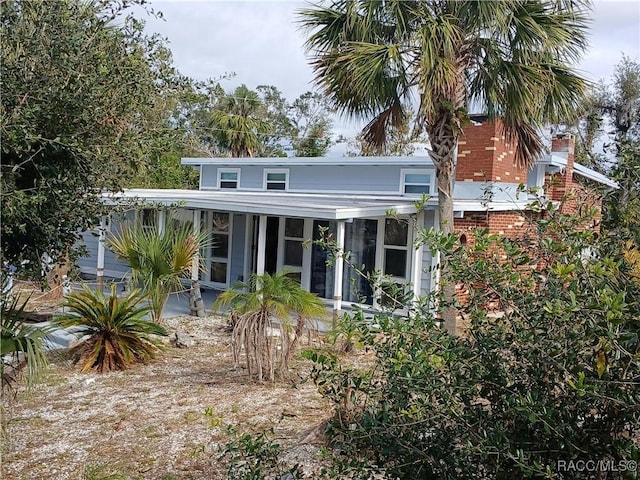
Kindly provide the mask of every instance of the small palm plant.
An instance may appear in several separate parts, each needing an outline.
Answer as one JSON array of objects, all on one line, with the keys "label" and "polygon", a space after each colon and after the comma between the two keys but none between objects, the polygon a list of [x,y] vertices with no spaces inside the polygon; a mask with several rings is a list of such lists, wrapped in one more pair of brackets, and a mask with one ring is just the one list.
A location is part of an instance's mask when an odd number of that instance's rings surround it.
[{"label": "small palm plant", "polygon": [[27,387],[31,387],[39,374],[47,366],[46,347],[44,341],[44,337],[53,331],[52,327],[36,327],[24,323],[24,310],[28,300],[20,305],[17,297],[11,300],[2,295],[0,301],[0,376],[2,388],[12,388],[18,379],[17,374],[22,368],[26,366],[26,375]]},{"label": "small palm plant", "polygon": [[[214,308],[220,309],[230,305],[239,315],[232,334],[232,345],[235,363],[238,364],[243,349],[245,353],[247,370],[251,377],[255,372],[258,381],[263,381],[265,376],[274,382],[276,366],[283,378],[287,376],[291,356],[306,325],[311,319],[324,317],[327,312],[322,300],[315,295],[302,289],[299,284],[284,271],[273,275],[251,275],[249,282],[239,282],[226,291],[221,293],[214,304]],[[296,321],[295,328],[292,321]]]},{"label": "small palm plant", "polygon": [[161,232],[154,228],[146,228],[141,223],[127,224],[123,225],[119,234],[108,239],[109,246],[118,256],[129,264],[132,270],[132,280],[145,291],[149,293],[149,299],[153,320],[158,323],[161,319],[166,303],[171,292],[181,288],[181,280],[190,276],[194,259],[198,257],[199,251],[204,247],[206,233],[195,234],[191,225],[180,225],[169,221]]},{"label": "small palm plant", "polygon": [[146,362],[154,357],[161,345],[160,340],[155,336],[166,336],[167,332],[162,326],[146,319],[151,308],[143,303],[146,298],[137,290],[132,291],[129,295],[123,298],[117,297],[115,284],[112,284],[110,294],[107,298],[102,291],[92,290],[86,286],[79,292],[74,292],[67,296],[64,305],[68,313],[56,319],[57,323],[64,328],[77,326],[77,334],[90,336],[83,346],[82,360],[84,364],[82,369],[85,373],[94,367],[100,373],[115,370],[125,370],[135,362]]}]

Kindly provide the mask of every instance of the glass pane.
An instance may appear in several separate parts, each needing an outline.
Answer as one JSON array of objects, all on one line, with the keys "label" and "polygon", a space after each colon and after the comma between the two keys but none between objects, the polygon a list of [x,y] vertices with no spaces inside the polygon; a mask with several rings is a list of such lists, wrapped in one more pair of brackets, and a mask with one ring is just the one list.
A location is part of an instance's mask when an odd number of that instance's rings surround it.
[{"label": "glass pane", "polygon": [[302,266],[303,248],[302,242],[294,240],[285,240],[284,263],[285,265],[296,266]]},{"label": "glass pane", "polygon": [[221,180],[237,180],[238,176],[238,173],[236,172],[221,172],[220,176]]},{"label": "glass pane", "polygon": [[428,174],[405,174],[405,183],[416,184],[421,184],[425,185],[430,183],[430,175]]},{"label": "glass pane", "polygon": [[227,283],[227,263],[219,262],[212,262],[211,267],[211,281],[219,283]]},{"label": "glass pane", "polygon": [[[334,270],[333,266],[326,264],[331,262],[331,257],[330,253],[319,245],[313,243],[312,247],[311,264],[311,280],[310,291],[322,298],[329,299],[333,297],[334,278],[333,276]],[[323,220],[315,220],[313,224],[313,239],[316,240],[326,239],[330,234],[335,239],[336,226],[336,222]]]},{"label": "glass pane", "polygon": [[423,193],[428,194],[430,193],[430,189],[429,185],[405,185],[404,193],[416,194],[420,194]]},{"label": "glass pane", "polygon": [[151,226],[155,225],[155,218],[156,220],[155,210],[149,209],[143,209],[142,214],[142,225],[145,226]]},{"label": "glass pane", "polygon": [[385,249],[384,273],[396,277],[406,278],[406,271],[407,251],[405,250]]},{"label": "glass pane", "polygon": [[384,241],[385,245],[406,246],[408,237],[408,222],[391,219],[385,219],[385,237]]},{"label": "glass pane", "polygon": [[235,181],[221,181],[220,186],[222,188],[232,189],[236,189],[237,187],[237,182]]},{"label": "glass pane", "polygon": [[267,181],[271,181],[284,182],[286,181],[286,173],[267,173]]},{"label": "glass pane", "polygon": [[356,219],[351,223],[346,223],[345,240],[345,250],[350,253],[350,261],[355,267],[350,267],[346,262],[344,266],[343,299],[347,301],[369,304],[373,304],[373,291],[368,279],[358,274],[356,268],[360,269],[365,275],[371,273],[375,268],[376,241],[378,220]]},{"label": "glass pane", "polygon": [[286,186],[285,183],[268,183],[267,186],[267,190],[285,190]]},{"label": "glass pane", "polygon": [[229,213],[213,213],[213,230],[220,232],[229,232]]},{"label": "glass pane", "polygon": [[287,218],[285,221],[285,237],[303,238],[304,226],[304,219],[292,218]]},{"label": "glass pane", "polygon": [[300,284],[301,282],[301,272],[290,272],[286,274],[288,275],[286,276],[294,280],[298,283]]},{"label": "glass pane", "polygon": [[212,238],[213,244],[211,248],[211,256],[221,258],[227,258],[229,249],[229,235],[225,234],[213,234]]}]

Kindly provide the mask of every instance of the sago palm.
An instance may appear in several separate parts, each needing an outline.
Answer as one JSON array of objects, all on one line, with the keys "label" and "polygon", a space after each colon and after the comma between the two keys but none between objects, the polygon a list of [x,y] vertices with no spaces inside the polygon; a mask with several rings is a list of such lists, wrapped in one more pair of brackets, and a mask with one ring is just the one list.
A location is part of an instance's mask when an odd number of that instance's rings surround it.
[{"label": "sago palm", "polygon": [[67,296],[64,304],[67,313],[55,321],[64,328],[75,327],[76,334],[89,337],[83,345],[82,350],[83,371],[88,371],[94,367],[99,373],[114,370],[125,370],[135,362],[146,362],[154,357],[162,343],[156,336],[166,336],[167,333],[163,327],[147,319],[150,307],[144,303],[145,297],[136,289],[124,298],[118,298],[115,284],[112,284],[109,297],[99,290],[92,290],[86,286],[79,292],[74,292]]},{"label": "sago palm", "polygon": [[188,224],[179,224],[168,221],[163,230],[159,231],[155,228],[146,228],[140,223],[124,224],[119,233],[108,239],[109,248],[132,267],[132,281],[149,294],[149,300],[154,321],[160,321],[167,301],[171,292],[181,287],[181,280],[190,276],[194,260],[205,245],[206,232],[194,233],[193,228]]},{"label": "sago palm", "polygon": [[300,11],[300,24],[310,34],[306,43],[316,75],[315,81],[342,112],[371,121],[364,129],[364,136],[371,144],[384,145],[388,128],[400,125],[403,118],[403,104],[417,100],[416,129],[426,131],[430,145],[429,155],[436,169],[440,226],[445,233],[453,232],[453,205],[452,192],[457,142],[472,108],[486,114],[490,120],[501,120],[506,140],[515,146],[516,161],[528,167],[540,157],[543,146],[537,130],[546,122],[560,122],[568,117],[585,91],[588,84],[569,67],[578,61],[586,46],[588,0],[511,0],[489,1],[452,0],[400,0],[370,1],[335,0],[329,4],[321,4]]},{"label": "sago palm", "polygon": [[[290,357],[308,320],[323,318],[326,314],[326,308],[319,297],[302,289],[298,283],[288,276],[288,272],[284,271],[273,275],[266,274],[260,276],[253,274],[248,282],[239,282],[218,296],[213,308],[221,309],[229,305],[240,314],[232,335],[234,359],[237,365],[243,348],[245,352],[247,370],[250,376],[255,372],[258,381],[262,381],[266,375],[273,382],[277,365],[282,377],[287,375]],[[274,333],[280,338],[280,345],[276,340]],[[292,326],[295,319],[296,327]]]}]

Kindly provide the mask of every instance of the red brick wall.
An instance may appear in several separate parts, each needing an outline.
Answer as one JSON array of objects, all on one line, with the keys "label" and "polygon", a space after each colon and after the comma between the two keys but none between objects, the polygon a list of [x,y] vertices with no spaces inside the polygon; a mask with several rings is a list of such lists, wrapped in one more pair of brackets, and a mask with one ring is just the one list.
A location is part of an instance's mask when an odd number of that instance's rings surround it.
[{"label": "red brick wall", "polygon": [[481,124],[473,124],[464,128],[458,143],[458,149],[456,175],[456,181],[505,182],[518,184],[527,182],[527,170],[515,165],[515,148],[506,142],[501,121],[491,122],[485,121]]}]

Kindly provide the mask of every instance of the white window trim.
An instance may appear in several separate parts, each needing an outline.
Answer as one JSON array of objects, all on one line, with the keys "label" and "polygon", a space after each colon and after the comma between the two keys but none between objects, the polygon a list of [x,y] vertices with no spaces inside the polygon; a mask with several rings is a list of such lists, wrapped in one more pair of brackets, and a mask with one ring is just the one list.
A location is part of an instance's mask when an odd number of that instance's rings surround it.
[{"label": "white window trim", "polygon": [[269,169],[265,168],[263,172],[263,190],[266,191],[268,190],[267,186],[267,182],[268,174],[273,173],[285,173],[285,190],[272,190],[275,191],[289,191],[289,168],[281,168],[273,169],[269,168]]},{"label": "white window trim", "polygon": [[[413,193],[405,193],[405,187],[406,185],[405,178],[407,174],[416,174],[429,175],[429,195],[433,195],[435,191],[435,172],[430,169],[401,169],[400,178],[400,186],[399,193],[404,196],[420,196],[423,194]],[[408,185],[420,185],[411,183]]]},{"label": "white window trim", "polygon": [[[217,182],[216,187],[220,190],[236,190],[240,189],[241,169],[239,168],[223,168],[217,168]],[[234,189],[230,188],[221,188],[222,179],[221,178],[223,173],[237,173],[236,187]]]},{"label": "white window trim", "polygon": [[[385,250],[391,249],[407,251],[407,256],[405,270],[406,274],[406,278],[402,277],[390,276],[386,277],[391,281],[403,284],[407,284],[411,282],[412,255],[413,251],[412,246],[411,224],[409,224],[409,230],[407,236],[407,246],[391,245],[385,245],[385,230],[387,217],[378,218],[378,228],[376,244],[376,261],[375,269],[386,276],[385,267]],[[380,292],[378,287],[374,287],[373,303],[372,307],[376,309],[380,307],[379,298],[380,300]],[[404,216],[397,219],[403,221],[408,220]],[[402,177],[404,180],[404,173]],[[404,189],[404,184],[402,188]],[[404,311],[404,309],[399,311]]]}]

